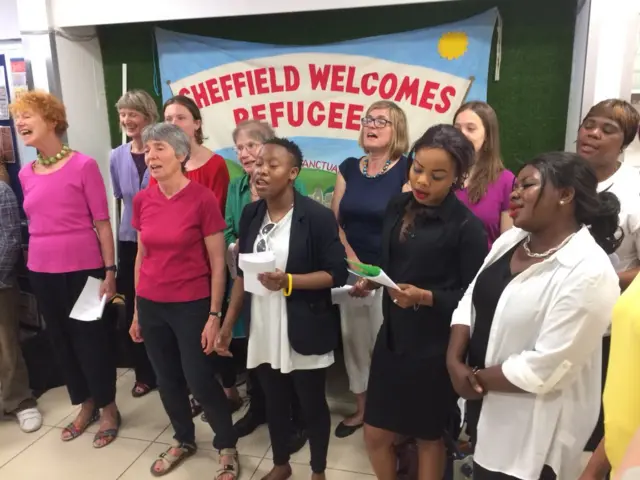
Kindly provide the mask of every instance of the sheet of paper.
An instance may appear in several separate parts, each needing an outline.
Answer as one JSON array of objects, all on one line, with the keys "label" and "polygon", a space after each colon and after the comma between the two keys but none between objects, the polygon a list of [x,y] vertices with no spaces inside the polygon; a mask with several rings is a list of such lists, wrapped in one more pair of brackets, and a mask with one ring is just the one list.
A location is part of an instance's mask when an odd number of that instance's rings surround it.
[{"label": "sheet of paper", "polygon": [[238,264],[244,275],[244,287],[245,291],[261,296],[265,296],[272,293],[261,284],[257,277],[261,273],[274,272],[276,269],[276,262],[275,255],[271,251],[267,252],[244,254],[239,254]]},{"label": "sheet of paper", "polygon": [[398,290],[400,290],[396,283],[391,280],[383,270],[380,270],[380,274],[376,276],[366,276],[359,273],[353,270],[349,269],[349,272],[355,275],[369,280],[380,285]]},{"label": "sheet of paper", "polygon": [[353,286],[348,285],[341,287],[331,289],[332,297],[332,304],[337,305],[344,304],[356,306],[369,306],[373,304],[375,300],[375,292],[371,292],[365,297],[354,297],[349,294],[352,287]]},{"label": "sheet of paper", "polygon": [[82,291],[71,312],[70,317],[77,320],[84,321],[95,321],[101,319],[107,300],[104,294],[101,299],[99,294],[102,281],[93,277],[89,277]]}]

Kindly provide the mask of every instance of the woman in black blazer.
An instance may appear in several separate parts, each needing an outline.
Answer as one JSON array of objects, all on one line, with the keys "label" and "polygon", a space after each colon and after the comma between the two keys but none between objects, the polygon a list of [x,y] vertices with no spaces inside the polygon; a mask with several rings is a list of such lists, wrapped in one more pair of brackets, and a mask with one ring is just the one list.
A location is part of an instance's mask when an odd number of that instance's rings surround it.
[{"label": "woman in black blazer", "polygon": [[284,480],[290,477],[288,438],[292,429],[290,407],[291,383],[299,398],[310,441],[312,480],[324,480],[330,431],[330,416],[325,393],[326,370],[334,361],[333,352],[339,342],[339,327],[338,310],[332,305],[331,288],[344,285],[348,276],[345,251],[339,238],[337,223],[331,211],[313,200],[297,193],[293,186],[302,166],[302,153],[296,144],[285,139],[274,138],[266,142],[255,163],[256,187],[260,200],[245,207],[240,220],[239,251],[245,253],[272,251],[276,259],[276,272],[258,275],[258,280],[271,292],[263,296],[250,294],[244,290],[244,275],[240,270],[233,288],[229,307],[220,332],[217,350],[220,355],[227,355],[234,324],[240,312],[249,323],[249,334],[247,368],[255,368],[266,395],[267,417],[273,450],[274,468],[262,480]]}]

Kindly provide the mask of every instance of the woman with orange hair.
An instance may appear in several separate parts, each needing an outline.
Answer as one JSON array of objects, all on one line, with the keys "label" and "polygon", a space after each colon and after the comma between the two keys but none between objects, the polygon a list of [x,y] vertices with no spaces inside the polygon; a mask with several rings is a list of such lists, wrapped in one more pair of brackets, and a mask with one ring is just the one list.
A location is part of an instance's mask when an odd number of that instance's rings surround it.
[{"label": "woman with orange hair", "polygon": [[29,221],[28,265],[31,285],[43,316],[63,373],[72,404],[81,406],[75,419],[61,431],[61,439],[66,442],[77,438],[94,422],[101,422],[93,443],[94,448],[101,448],[113,442],[118,435],[121,419],[115,403],[116,368],[109,342],[108,328],[105,320],[81,321],[69,317],[71,311],[90,276],[101,280],[99,296],[113,297],[115,290],[114,240],[109,215],[105,185],[97,163],[93,158],[73,150],[61,141],[68,127],[64,105],[50,93],[31,91],[21,96],[11,107],[17,130],[24,144],[38,149],[37,159],[21,168],[19,176],[24,194],[24,210]]}]

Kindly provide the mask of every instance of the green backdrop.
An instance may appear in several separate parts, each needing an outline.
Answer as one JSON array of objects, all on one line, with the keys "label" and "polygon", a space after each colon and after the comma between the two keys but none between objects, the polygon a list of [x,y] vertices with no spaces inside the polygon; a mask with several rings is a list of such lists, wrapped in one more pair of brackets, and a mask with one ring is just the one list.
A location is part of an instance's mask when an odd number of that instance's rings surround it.
[{"label": "green backdrop", "polygon": [[[504,160],[509,168],[517,168],[518,163],[544,151],[562,150],[564,146],[571,68],[576,0],[538,0],[534,1],[512,0],[465,0],[465,1],[313,12],[167,22],[161,24],[163,28],[180,32],[239,40],[278,44],[319,44],[382,34],[401,32],[456,21],[498,6],[504,22],[501,78],[499,82],[492,81],[495,62],[495,44],[492,52],[488,89],[488,102],[496,109],[500,123]],[[99,27],[99,34],[103,58],[112,142],[115,147],[120,143],[117,112],[114,106],[121,93],[121,63],[128,63],[128,89],[140,88],[154,94],[154,83],[160,87],[153,34],[154,24],[126,24]],[[156,96],[159,106],[162,99]]]}]

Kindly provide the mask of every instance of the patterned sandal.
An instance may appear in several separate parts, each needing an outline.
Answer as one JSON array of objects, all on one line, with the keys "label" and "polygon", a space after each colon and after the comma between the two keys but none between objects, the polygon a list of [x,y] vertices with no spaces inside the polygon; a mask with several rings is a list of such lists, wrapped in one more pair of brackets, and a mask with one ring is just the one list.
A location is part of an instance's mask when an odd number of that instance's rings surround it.
[{"label": "patterned sandal", "polygon": [[[154,477],[158,477],[166,475],[178,466],[185,460],[196,453],[197,449],[197,445],[185,443],[184,442],[180,443],[176,442],[164,452],[159,455],[159,456],[150,467],[150,472]],[[170,452],[176,448],[180,452],[178,455],[174,455]],[[162,470],[157,471],[155,467],[160,463],[162,466]]]},{"label": "patterned sandal", "polygon": [[92,414],[89,420],[83,428],[77,428],[73,422],[69,423],[66,427],[64,427],[61,433],[61,440],[64,442],[68,442],[77,438],[83,434],[89,426],[97,422],[100,418],[100,411],[97,409],[95,409]]},{"label": "patterned sandal", "polygon": [[[227,475],[231,476],[233,480],[239,479],[240,475],[240,468],[238,452],[234,447],[229,449],[223,449],[219,451],[220,463],[220,467],[217,471],[215,475],[214,480],[220,480],[223,476]],[[231,457],[232,461],[229,463],[222,463],[222,459],[225,457]]]},{"label": "patterned sandal", "polygon": [[122,423],[122,419],[119,411],[117,415],[117,420],[116,427],[110,429],[99,431],[95,434],[93,443],[93,447],[97,449],[105,447],[113,442],[117,437]]}]

